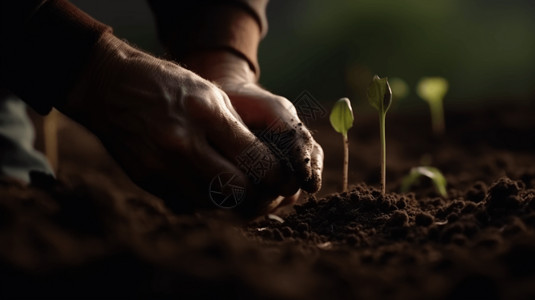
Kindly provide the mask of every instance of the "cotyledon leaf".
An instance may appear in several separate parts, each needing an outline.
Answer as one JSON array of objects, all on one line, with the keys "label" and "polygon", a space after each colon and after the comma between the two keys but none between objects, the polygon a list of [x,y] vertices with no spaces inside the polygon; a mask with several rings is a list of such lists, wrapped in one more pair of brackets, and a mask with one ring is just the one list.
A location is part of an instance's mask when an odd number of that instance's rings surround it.
[{"label": "cotyledon leaf", "polygon": [[392,102],[392,91],[388,82],[388,78],[381,78],[376,75],[373,78],[371,83],[368,89],[368,100],[371,106],[377,109],[380,113],[385,114],[388,110]]},{"label": "cotyledon leaf", "polygon": [[338,132],[347,137],[347,131],[353,126],[354,118],[352,107],[350,102],[348,98],[340,98],[335,104],[331,112],[330,117],[330,121],[333,128]]},{"label": "cotyledon leaf", "polygon": [[441,172],[437,168],[428,166],[420,166],[412,168],[408,175],[402,179],[401,188],[401,192],[408,192],[411,186],[415,184],[420,177],[424,176],[430,179],[433,183],[440,195],[445,196],[447,195],[446,187],[447,183],[445,178]]}]

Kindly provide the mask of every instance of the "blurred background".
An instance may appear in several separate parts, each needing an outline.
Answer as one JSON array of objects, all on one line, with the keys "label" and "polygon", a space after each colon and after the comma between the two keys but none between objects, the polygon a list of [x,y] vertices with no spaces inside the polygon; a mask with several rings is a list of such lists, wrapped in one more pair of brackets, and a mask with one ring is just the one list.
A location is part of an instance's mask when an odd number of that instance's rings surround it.
[{"label": "blurred background", "polygon": [[[366,102],[365,93],[371,74],[402,78],[411,88],[404,104],[395,105],[397,110],[418,110],[427,108],[427,104],[419,99],[414,91],[419,78],[426,76],[441,76],[447,78],[451,87],[446,97],[446,106],[478,105],[505,100],[520,105],[523,99],[535,95],[535,0],[436,0],[432,1],[414,0],[331,0],[300,0],[288,1],[272,0],[268,6],[269,32],[261,44],[259,58],[262,69],[261,84],[273,91],[293,100],[305,89],[318,101],[330,103],[343,96],[349,97],[362,112],[372,111]],[[99,20],[113,26],[116,35],[158,56],[164,53],[157,40],[152,15],[144,0],[73,0],[72,2]]]}]

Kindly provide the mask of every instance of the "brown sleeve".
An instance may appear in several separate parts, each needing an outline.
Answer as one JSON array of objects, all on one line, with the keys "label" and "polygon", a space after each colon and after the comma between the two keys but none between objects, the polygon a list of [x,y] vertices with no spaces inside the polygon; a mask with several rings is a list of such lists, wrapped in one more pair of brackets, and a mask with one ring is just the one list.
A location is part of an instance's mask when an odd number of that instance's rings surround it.
[{"label": "brown sleeve", "polygon": [[242,57],[248,61],[253,71],[260,73],[257,58],[258,44],[267,31],[267,24],[265,11],[268,0],[199,0],[195,1],[163,0],[148,0],[156,18],[159,37],[174,59],[180,61],[189,54],[196,51],[222,49],[228,50]]},{"label": "brown sleeve", "polygon": [[95,20],[65,0],[7,0],[2,2],[2,32],[0,37],[2,41],[1,51],[0,84],[17,95],[40,113],[45,114],[49,112],[52,107],[63,103],[86,63],[94,45],[104,32],[111,32],[111,28]]}]

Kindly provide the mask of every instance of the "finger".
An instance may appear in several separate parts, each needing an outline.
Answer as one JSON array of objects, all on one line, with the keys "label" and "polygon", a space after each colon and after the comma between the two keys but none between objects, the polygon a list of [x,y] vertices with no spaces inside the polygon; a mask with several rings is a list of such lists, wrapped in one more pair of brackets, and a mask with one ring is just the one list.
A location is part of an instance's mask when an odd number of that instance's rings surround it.
[{"label": "finger", "polygon": [[154,194],[162,198],[171,209],[180,213],[189,213],[201,210],[224,209],[232,211],[244,218],[249,219],[267,212],[270,205],[278,204],[282,198],[266,190],[260,189],[250,181],[248,177],[236,166],[208,144],[206,140],[199,138],[191,149],[186,153],[179,153],[181,157],[185,157],[189,159],[169,159],[166,168],[148,172],[142,181],[136,182]]},{"label": "finger", "polygon": [[223,106],[220,108],[222,111],[221,116],[213,119],[211,124],[207,124],[208,128],[206,133],[210,142],[229,160],[238,166],[250,179],[253,183],[258,185],[265,189],[270,190],[273,195],[281,195],[286,196],[294,194],[298,189],[298,185],[294,182],[290,180],[285,180],[285,173],[279,159],[273,154],[269,147],[263,143],[238,119],[231,113],[233,107]]},{"label": "finger", "polygon": [[213,208],[225,209],[234,212],[239,216],[246,219],[250,219],[267,213],[272,206],[278,205],[283,197],[274,195],[260,189],[250,181],[246,175],[242,173],[236,168],[233,172],[225,171],[217,173],[209,182],[207,186],[210,201]]},{"label": "finger", "polygon": [[[302,123],[296,117],[294,118],[277,120],[265,129],[257,134],[258,136],[282,162],[282,166],[293,182],[294,182],[300,187],[304,187],[304,184],[312,181],[313,174],[311,166],[315,142],[310,133]],[[311,190],[308,185],[305,190]]]},{"label": "finger", "polygon": [[320,190],[322,185],[322,175],[324,159],[324,153],[322,147],[318,143],[314,141],[313,148],[311,155],[311,161],[310,168],[311,170],[310,177],[303,182],[302,189],[310,193],[314,193]]},{"label": "finger", "polygon": [[286,171],[286,162],[282,161],[278,155],[269,147],[259,139],[242,124],[236,125],[236,123],[230,121],[222,124],[221,129],[228,125],[234,134],[230,135],[216,134],[209,135],[211,141],[230,159],[243,170],[246,175],[256,184],[274,192],[274,194],[286,196],[294,194],[299,188],[298,184],[294,179],[290,177]]},{"label": "finger", "polygon": [[[299,119],[292,103],[283,97],[277,96],[256,86],[247,86],[250,88],[243,88],[237,93],[232,93],[232,101],[245,122],[250,127],[259,129],[256,134],[282,162],[282,168],[288,166],[285,170],[287,180],[308,191],[313,192],[317,191],[321,184],[321,171],[323,163],[323,156],[319,162],[321,166],[317,165],[318,161],[317,157],[321,150],[315,150],[316,144],[308,130]],[[257,113],[258,107],[262,107],[261,113]]]},{"label": "finger", "polygon": [[165,165],[147,170],[141,178],[134,181],[139,185],[163,199],[170,208],[177,212],[189,213],[200,209],[233,208],[245,201],[253,189],[247,177],[242,171],[199,138],[193,144],[185,153],[182,149],[173,150],[168,148],[166,152],[161,154],[164,158]]}]

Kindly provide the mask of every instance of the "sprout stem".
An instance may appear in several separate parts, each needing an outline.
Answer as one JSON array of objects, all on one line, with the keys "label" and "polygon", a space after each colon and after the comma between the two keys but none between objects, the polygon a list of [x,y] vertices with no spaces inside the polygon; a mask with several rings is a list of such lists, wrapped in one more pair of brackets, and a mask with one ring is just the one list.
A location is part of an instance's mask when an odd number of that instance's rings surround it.
[{"label": "sprout stem", "polygon": [[343,134],[344,150],[344,156],[343,175],[343,192],[347,192],[348,190],[348,175],[349,155],[349,143],[348,139],[347,134]]},{"label": "sprout stem", "polygon": [[375,75],[368,89],[368,100],[373,107],[377,109],[379,116],[380,137],[381,147],[381,192],[383,197],[385,196],[386,188],[386,149],[385,124],[386,114],[392,102],[392,91],[386,77],[382,79],[379,76]]},{"label": "sprout stem", "polygon": [[348,98],[340,98],[335,104],[333,108],[329,117],[331,124],[336,131],[342,134],[343,139],[344,155],[343,176],[342,180],[343,190],[342,192],[347,192],[348,188],[348,174],[349,154],[348,139],[347,132],[353,125],[354,117],[350,102]]},{"label": "sprout stem", "polygon": [[386,147],[385,128],[385,124],[386,114],[384,113],[380,113],[379,115],[380,129],[381,151],[381,192],[384,197],[386,190]]},{"label": "sprout stem", "polygon": [[444,120],[444,113],[442,100],[438,101],[430,102],[430,106],[432,121],[432,125],[433,131],[435,135],[442,135],[444,132],[445,127]]},{"label": "sprout stem", "polygon": [[445,129],[444,118],[443,99],[448,89],[448,83],[446,79],[441,77],[423,77],[418,83],[417,88],[417,92],[420,97],[429,104],[430,108],[432,127],[434,135],[438,136],[444,133]]}]

